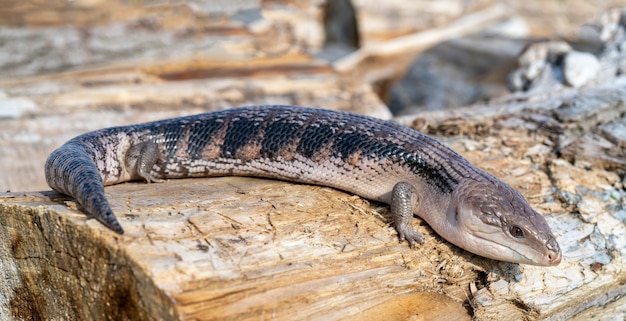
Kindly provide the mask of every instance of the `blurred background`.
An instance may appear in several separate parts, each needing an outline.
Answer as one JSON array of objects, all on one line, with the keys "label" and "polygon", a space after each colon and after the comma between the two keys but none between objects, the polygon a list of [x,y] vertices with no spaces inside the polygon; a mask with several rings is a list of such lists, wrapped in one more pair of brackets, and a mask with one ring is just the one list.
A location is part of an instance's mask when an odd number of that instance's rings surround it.
[{"label": "blurred background", "polygon": [[70,138],[90,130],[250,104],[293,104],[354,111],[385,118],[483,103],[510,93],[506,78],[518,65],[518,57],[529,45],[549,39],[564,41],[576,49],[592,52],[599,51],[598,32],[585,32],[585,26],[610,8],[626,5],[626,1],[569,1],[535,0],[526,1],[454,0],[424,1],[324,0],[138,1],[101,0],[0,1],[0,177],[0,191],[48,190],[42,172],[47,154]]}]

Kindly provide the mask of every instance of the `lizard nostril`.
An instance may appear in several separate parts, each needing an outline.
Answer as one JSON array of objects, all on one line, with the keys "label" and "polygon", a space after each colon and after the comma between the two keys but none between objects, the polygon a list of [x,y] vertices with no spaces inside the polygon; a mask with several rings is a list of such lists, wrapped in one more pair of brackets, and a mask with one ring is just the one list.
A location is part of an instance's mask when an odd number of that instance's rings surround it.
[{"label": "lizard nostril", "polygon": [[558,265],[561,262],[562,254],[560,251],[556,252],[552,252],[552,251],[547,254],[548,264],[552,266]]}]

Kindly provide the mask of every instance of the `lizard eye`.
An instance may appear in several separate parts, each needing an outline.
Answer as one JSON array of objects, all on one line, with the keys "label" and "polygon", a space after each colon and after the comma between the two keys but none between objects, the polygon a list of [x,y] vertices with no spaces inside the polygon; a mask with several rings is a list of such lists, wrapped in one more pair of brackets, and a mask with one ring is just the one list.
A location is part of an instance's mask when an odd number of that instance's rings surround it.
[{"label": "lizard eye", "polygon": [[524,230],[521,227],[517,226],[511,226],[509,229],[510,234],[515,238],[524,238],[525,236]]}]

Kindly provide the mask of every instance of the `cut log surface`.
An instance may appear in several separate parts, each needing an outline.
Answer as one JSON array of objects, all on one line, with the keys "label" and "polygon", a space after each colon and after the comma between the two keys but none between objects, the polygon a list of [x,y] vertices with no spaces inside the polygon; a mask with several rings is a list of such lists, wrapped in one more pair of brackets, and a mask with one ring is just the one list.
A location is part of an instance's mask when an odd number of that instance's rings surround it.
[{"label": "cut log surface", "polygon": [[[58,319],[67,314],[79,319],[111,319],[256,320],[260,319],[293,320],[301,319],[334,320],[350,317],[379,318],[378,305],[395,305],[398,297],[406,303],[395,308],[400,320],[413,314],[426,315],[433,305],[445,303],[447,312],[469,320],[468,312],[458,303],[464,300],[468,283],[474,280],[479,270],[461,258],[486,262],[441,242],[423,225],[419,229],[429,235],[427,245],[415,250],[398,241],[394,230],[388,225],[388,209],[351,195],[327,188],[260,179],[224,178],[173,180],[159,184],[129,183],[106,188],[107,196],[127,232],[122,236],[116,235],[76,210],[72,200],[56,193],[14,193],[1,195],[2,227],[1,241],[5,266],[2,270],[11,286],[3,289],[11,311],[1,311],[18,318],[36,315],[46,319]],[[415,294],[417,292],[441,292],[445,289],[448,295]],[[38,299],[43,305],[31,304]],[[414,307],[412,301],[421,302]]]}]

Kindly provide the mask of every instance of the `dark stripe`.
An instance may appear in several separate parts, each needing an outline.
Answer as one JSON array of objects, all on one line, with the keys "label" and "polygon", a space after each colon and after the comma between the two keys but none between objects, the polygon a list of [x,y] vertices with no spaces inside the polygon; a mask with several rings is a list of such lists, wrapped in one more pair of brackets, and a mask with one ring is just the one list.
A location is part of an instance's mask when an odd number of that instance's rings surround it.
[{"label": "dark stripe", "polygon": [[453,191],[454,185],[458,185],[458,181],[452,177],[445,167],[433,160],[430,161],[414,152],[409,153],[404,150],[401,151],[391,152],[395,155],[399,155],[403,162],[410,168],[413,173],[422,177],[430,184],[435,186],[445,193],[449,193]]},{"label": "dark stripe", "polygon": [[223,122],[219,122],[214,118],[210,118],[200,122],[194,123],[190,130],[189,144],[188,142],[187,152],[192,158],[199,159],[202,157],[200,156],[205,149],[208,144],[213,140],[215,135],[219,130],[223,128],[224,124]]},{"label": "dark stripe", "polygon": [[344,134],[338,134],[336,137],[333,150],[333,155],[341,158],[345,160],[351,155],[357,151],[361,151],[366,154],[368,153],[372,153],[376,154],[376,147],[385,142],[378,142],[372,141],[372,138],[365,134],[355,133],[346,133]]},{"label": "dark stripe", "polygon": [[262,142],[261,156],[271,158],[278,154],[281,149],[293,142],[302,126],[292,122],[276,121],[270,124],[265,130],[265,136]]},{"label": "dark stripe", "polygon": [[321,125],[317,126],[313,125],[308,125],[304,130],[302,134],[301,139],[297,147],[296,151],[300,154],[308,158],[312,158],[317,152],[330,143],[334,136],[333,129],[335,127],[328,125]]},{"label": "dark stripe", "polygon": [[227,158],[234,158],[238,150],[249,142],[249,141],[258,137],[259,126],[253,120],[238,118],[240,119],[235,119],[227,124],[227,131],[224,138],[224,143],[220,156]]},{"label": "dark stripe", "polygon": [[371,155],[382,161],[390,157],[395,160],[405,164],[410,168],[412,172],[419,176],[424,178],[428,183],[437,187],[443,192],[449,193],[458,182],[446,169],[447,168],[436,160],[445,161],[446,157],[432,158],[426,153],[418,153],[414,151],[410,151],[406,148],[393,143],[387,140],[375,137],[362,133],[351,133],[337,134],[333,146],[333,155],[340,158],[345,161],[352,155],[357,152],[362,152],[367,156]]},{"label": "dark stripe", "polygon": [[178,143],[184,138],[184,132],[182,129],[183,125],[179,122],[165,122],[158,127],[159,138],[164,148],[162,152],[166,159],[170,159],[174,157],[176,153]]}]

